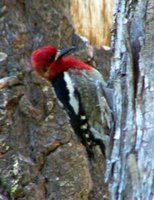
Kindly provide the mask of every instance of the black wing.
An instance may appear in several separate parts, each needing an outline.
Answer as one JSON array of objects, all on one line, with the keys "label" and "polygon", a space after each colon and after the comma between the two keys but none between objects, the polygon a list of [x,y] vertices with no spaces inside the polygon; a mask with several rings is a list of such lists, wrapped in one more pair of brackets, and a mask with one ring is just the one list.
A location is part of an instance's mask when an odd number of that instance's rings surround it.
[{"label": "black wing", "polygon": [[[81,98],[77,88],[74,87],[73,83],[69,82],[69,84],[72,84],[72,86],[68,86],[68,83],[65,76],[67,72],[63,72],[65,73],[60,73],[52,82],[53,87],[56,95],[58,99],[63,105],[69,117],[71,125],[74,130],[74,131],[80,140],[81,142],[86,148],[87,153],[90,160],[94,158],[93,147],[96,143],[94,138],[90,130],[87,118],[81,102]],[[73,103],[78,105],[73,106]],[[71,98],[73,99],[71,102]]]}]

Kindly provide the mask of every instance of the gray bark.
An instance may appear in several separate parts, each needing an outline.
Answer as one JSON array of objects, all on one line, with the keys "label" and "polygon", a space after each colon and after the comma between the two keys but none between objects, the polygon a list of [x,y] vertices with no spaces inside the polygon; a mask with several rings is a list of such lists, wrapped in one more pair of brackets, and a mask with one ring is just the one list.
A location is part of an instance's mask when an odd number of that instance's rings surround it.
[{"label": "gray bark", "polygon": [[127,199],[150,200],[154,199],[154,137],[154,0],[146,0],[142,1],[130,0],[125,1],[117,0],[115,8],[115,18],[114,25],[115,29],[113,35],[112,46],[114,51],[114,55],[112,61],[112,67],[109,85],[113,85],[114,89],[116,116],[116,122],[115,133],[113,139],[113,146],[111,158],[107,168],[106,177],[109,181],[110,199]]}]

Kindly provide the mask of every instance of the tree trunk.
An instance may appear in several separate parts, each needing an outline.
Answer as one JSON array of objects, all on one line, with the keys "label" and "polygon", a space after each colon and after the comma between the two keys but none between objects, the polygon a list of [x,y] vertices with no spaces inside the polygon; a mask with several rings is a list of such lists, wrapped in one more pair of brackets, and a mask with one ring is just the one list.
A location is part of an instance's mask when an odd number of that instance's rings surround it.
[{"label": "tree trunk", "polygon": [[[109,76],[111,52],[92,47],[86,39],[79,36],[76,32],[82,35],[84,27],[79,23],[83,20],[89,24],[86,35],[92,44],[101,46],[109,43],[110,33],[107,35],[111,22],[109,18],[112,1],[102,0],[103,8],[103,16],[100,11],[91,13],[92,5],[90,0],[86,0],[80,13],[73,11],[76,5],[83,6],[81,1],[60,0],[60,2],[55,0],[32,0],[1,0],[0,5],[0,199],[8,200],[12,199],[29,200],[73,200],[128,199],[154,199],[154,185],[153,181],[154,167],[154,129],[153,125],[154,121],[154,21],[154,0],[116,0],[112,42],[113,56],[109,82],[109,86],[114,88],[115,130],[113,138],[113,147],[111,157],[107,162],[105,177],[106,185],[103,180],[103,173],[106,163],[96,149],[96,162],[91,166],[87,160],[84,148],[78,141],[71,128],[65,115],[53,95],[50,84],[31,71],[30,58],[31,52],[38,47],[49,44],[62,48],[77,44],[80,50],[73,55],[98,68],[103,74],[107,80]],[[96,3],[95,9],[101,8],[101,0]],[[103,18],[99,25],[97,18],[98,16]],[[93,24],[97,25],[94,33]],[[80,21],[78,14],[82,15]],[[99,34],[106,35],[101,38]],[[111,4],[107,8],[107,3]],[[85,16],[86,12],[89,20]],[[97,33],[97,38],[93,36]],[[110,193],[109,198],[108,189]]]},{"label": "tree trunk", "polygon": [[102,179],[104,165],[100,154],[96,154],[96,162],[92,167],[88,162],[84,148],[76,138],[69,124],[65,114],[59,106],[53,95],[51,88],[51,84],[42,79],[31,71],[30,56],[33,50],[44,45],[54,45],[61,48],[76,45],[80,48],[75,56],[87,62],[97,65],[99,69],[105,71],[106,77],[109,73],[110,59],[111,53],[103,50],[97,50],[89,45],[88,41],[84,40],[75,33],[72,23],[70,12],[70,0],[60,0],[60,2],[55,0],[48,0],[44,1],[40,0],[1,0],[0,3],[0,199],[41,200],[72,200],[101,199],[108,194],[107,188]]},{"label": "tree trunk", "polygon": [[116,0],[115,13],[114,30],[112,44],[114,55],[112,61],[112,66],[109,84],[114,86],[115,106],[115,119],[116,123],[115,128],[115,132],[113,140],[113,148],[111,158],[107,168],[106,177],[109,181],[110,199],[114,200],[127,199],[150,200],[154,199],[154,149],[154,0],[138,0],[140,1],[132,0],[124,0],[126,1]]}]

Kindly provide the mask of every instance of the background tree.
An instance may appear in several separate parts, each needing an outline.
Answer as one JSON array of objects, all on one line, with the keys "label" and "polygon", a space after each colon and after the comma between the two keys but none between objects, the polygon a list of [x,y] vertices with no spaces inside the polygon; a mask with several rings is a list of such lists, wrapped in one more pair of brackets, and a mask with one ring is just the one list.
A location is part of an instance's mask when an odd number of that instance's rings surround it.
[{"label": "background tree", "polygon": [[111,162],[112,162],[109,181],[110,180],[109,188],[111,196],[111,199],[154,199],[154,152],[153,154],[154,146],[154,0],[144,1],[123,1],[117,0],[115,7],[114,31],[113,35],[112,46],[114,53],[112,60],[112,66],[110,80],[110,84],[114,86],[115,94],[116,122],[116,127]]}]

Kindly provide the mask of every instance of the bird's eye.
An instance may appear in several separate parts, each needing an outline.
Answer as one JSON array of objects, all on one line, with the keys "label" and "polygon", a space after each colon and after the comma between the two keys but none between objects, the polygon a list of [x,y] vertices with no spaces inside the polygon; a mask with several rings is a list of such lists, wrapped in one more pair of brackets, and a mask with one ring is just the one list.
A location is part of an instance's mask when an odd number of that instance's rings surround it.
[{"label": "bird's eye", "polygon": [[55,60],[55,56],[50,56],[48,60],[49,63],[53,62]]}]

